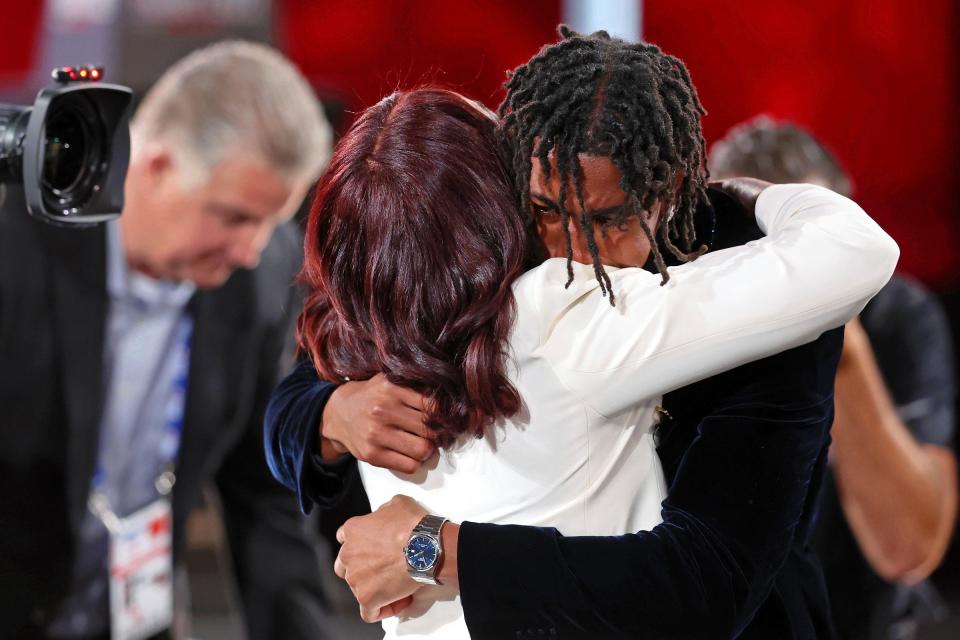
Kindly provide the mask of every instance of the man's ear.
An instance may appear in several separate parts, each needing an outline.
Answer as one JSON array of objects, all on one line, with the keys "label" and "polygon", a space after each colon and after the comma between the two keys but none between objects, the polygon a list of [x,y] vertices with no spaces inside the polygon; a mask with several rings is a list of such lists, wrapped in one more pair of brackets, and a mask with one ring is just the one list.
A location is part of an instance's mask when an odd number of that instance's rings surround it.
[{"label": "man's ear", "polygon": [[674,202],[677,199],[683,180],[685,176],[685,172],[679,169],[674,176]]},{"label": "man's ear", "polygon": [[151,183],[156,184],[168,179],[175,167],[175,162],[171,153],[167,147],[159,145],[155,145],[144,151],[144,166],[145,172]]},{"label": "man's ear", "polygon": [[[674,183],[673,196],[672,201],[676,203],[685,174],[682,170],[678,170],[675,174],[673,179]],[[672,216],[673,209],[668,210],[667,211],[663,205],[664,201],[659,199],[655,209],[650,212],[651,219],[653,219],[653,214],[657,214],[659,216]]]}]

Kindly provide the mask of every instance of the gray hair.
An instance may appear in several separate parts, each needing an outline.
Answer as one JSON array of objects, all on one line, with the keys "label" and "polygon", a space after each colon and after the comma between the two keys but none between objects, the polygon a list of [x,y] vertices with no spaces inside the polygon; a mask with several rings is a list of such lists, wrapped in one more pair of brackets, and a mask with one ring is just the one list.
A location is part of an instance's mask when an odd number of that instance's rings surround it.
[{"label": "gray hair", "polygon": [[314,91],[289,60],[268,46],[245,41],[223,41],[195,51],[171,66],[147,94],[137,112],[132,125],[135,152],[138,143],[155,140],[170,144],[172,153],[183,167],[182,179],[200,183],[227,154],[243,151],[253,153],[287,180],[312,180],[320,173],[331,154],[332,134]]},{"label": "gray hair", "polygon": [[753,177],[775,183],[817,182],[843,195],[849,195],[852,189],[851,180],[829,150],[811,134],[797,125],[787,122],[777,122],[764,114],[750,121],[737,125],[713,145],[708,162],[711,177],[718,179],[737,176]]}]

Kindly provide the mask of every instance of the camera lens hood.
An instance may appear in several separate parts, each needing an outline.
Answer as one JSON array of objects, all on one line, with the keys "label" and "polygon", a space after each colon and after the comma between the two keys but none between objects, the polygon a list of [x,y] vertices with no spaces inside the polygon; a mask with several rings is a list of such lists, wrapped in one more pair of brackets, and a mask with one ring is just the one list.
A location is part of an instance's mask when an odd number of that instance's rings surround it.
[{"label": "camera lens hood", "polygon": [[22,182],[24,200],[30,214],[51,223],[64,225],[91,224],[115,218],[122,209],[123,182],[129,161],[129,108],[132,101],[132,90],[118,85],[80,83],[53,86],[40,92],[33,106],[20,108],[0,107],[0,182]]}]

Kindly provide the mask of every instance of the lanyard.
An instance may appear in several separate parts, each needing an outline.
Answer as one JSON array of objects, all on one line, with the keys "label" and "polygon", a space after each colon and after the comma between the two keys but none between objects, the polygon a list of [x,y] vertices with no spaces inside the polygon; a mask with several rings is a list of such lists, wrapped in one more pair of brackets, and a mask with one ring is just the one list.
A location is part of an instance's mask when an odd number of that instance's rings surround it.
[{"label": "lanyard", "polygon": [[[160,461],[160,472],[154,483],[159,495],[164,496],[169,494],[175,482],[174,464],[179,452],[185,412],[193,328],[192,318],[186,314],[177,322],[172,352],[169,356],[172,360],[172,383],[168,397],[164,405],[164,428],[159,447]],[[110,507],[109,501],[103,490],[106,485],[106,473],[101,461],[103,445],[101,449],[93,479],[93,486],[88,503],[89,508],[111,529],[119,520]]]},{"label": "lanyard", "polygon": [[169,494],[174,482],[173,465],[179,451],[185,412],[187,390],[189,378],[189,366],[192,338],[193,323],[190,315],[185,315],[178,324],[173,356],[174,362],[173,384],[164,411],[164,433],[160,448],[163,471],[157,480],[157,489],[163,495]]}]

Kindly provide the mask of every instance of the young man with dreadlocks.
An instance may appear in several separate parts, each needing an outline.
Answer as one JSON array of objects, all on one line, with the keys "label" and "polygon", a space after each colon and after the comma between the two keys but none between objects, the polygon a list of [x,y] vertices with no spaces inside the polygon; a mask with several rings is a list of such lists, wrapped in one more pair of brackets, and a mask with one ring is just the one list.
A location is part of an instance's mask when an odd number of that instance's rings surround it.
[{"label": "young man with dreadlocks", "polygon": [[[564,537],[554,529],[472,523],[448,524],[440,530],[444,558],[435,577],[460,595],[469,631],[473,638],[532,637],[810,638],[831,636],[822,577],[806,543],[813,499],[822,475],[832,411],[832,384],[843,335],[836,329],[816,341],[667,394],[660,410],[658,451],[669,486],[660,524],[650,531],[611,537]],[[636,266],[637,255],[668,281],[667,263],[694,260],[707,250],[742,244],[761,235],[751,216],[732,214],[730,209],[770,206],[760,193],[767,183],[734,182],[708,200],[699,102],[683,63],[649,44],[629,44],[600,33],[584,37],[562,29],[563,41],[545,49],[511,75],[500,128],[507,160],[513,166],[524,209],[546,255],[566,258],[571,281],[574,262],[589,264],[612,305],[618,302],[606,266]],[[267,453],[275,473],[299,492],[302,503],[331,504],[345,491],[351,459],[324,464],[315,451],[345,450],[372,464],[410,472],[433,453],[419,416],[417,394],[390,386],[382,376],[333,388],[303,367],[276,390],[267,419]],[[340,576],[353,569],[351,584],[368,621],[398,614],[417,588],[392,541],[405,539],[427,513],[415,502],[400,495],[370,515],[350,520],[337,534],[344,546],[336,566]]]}]

